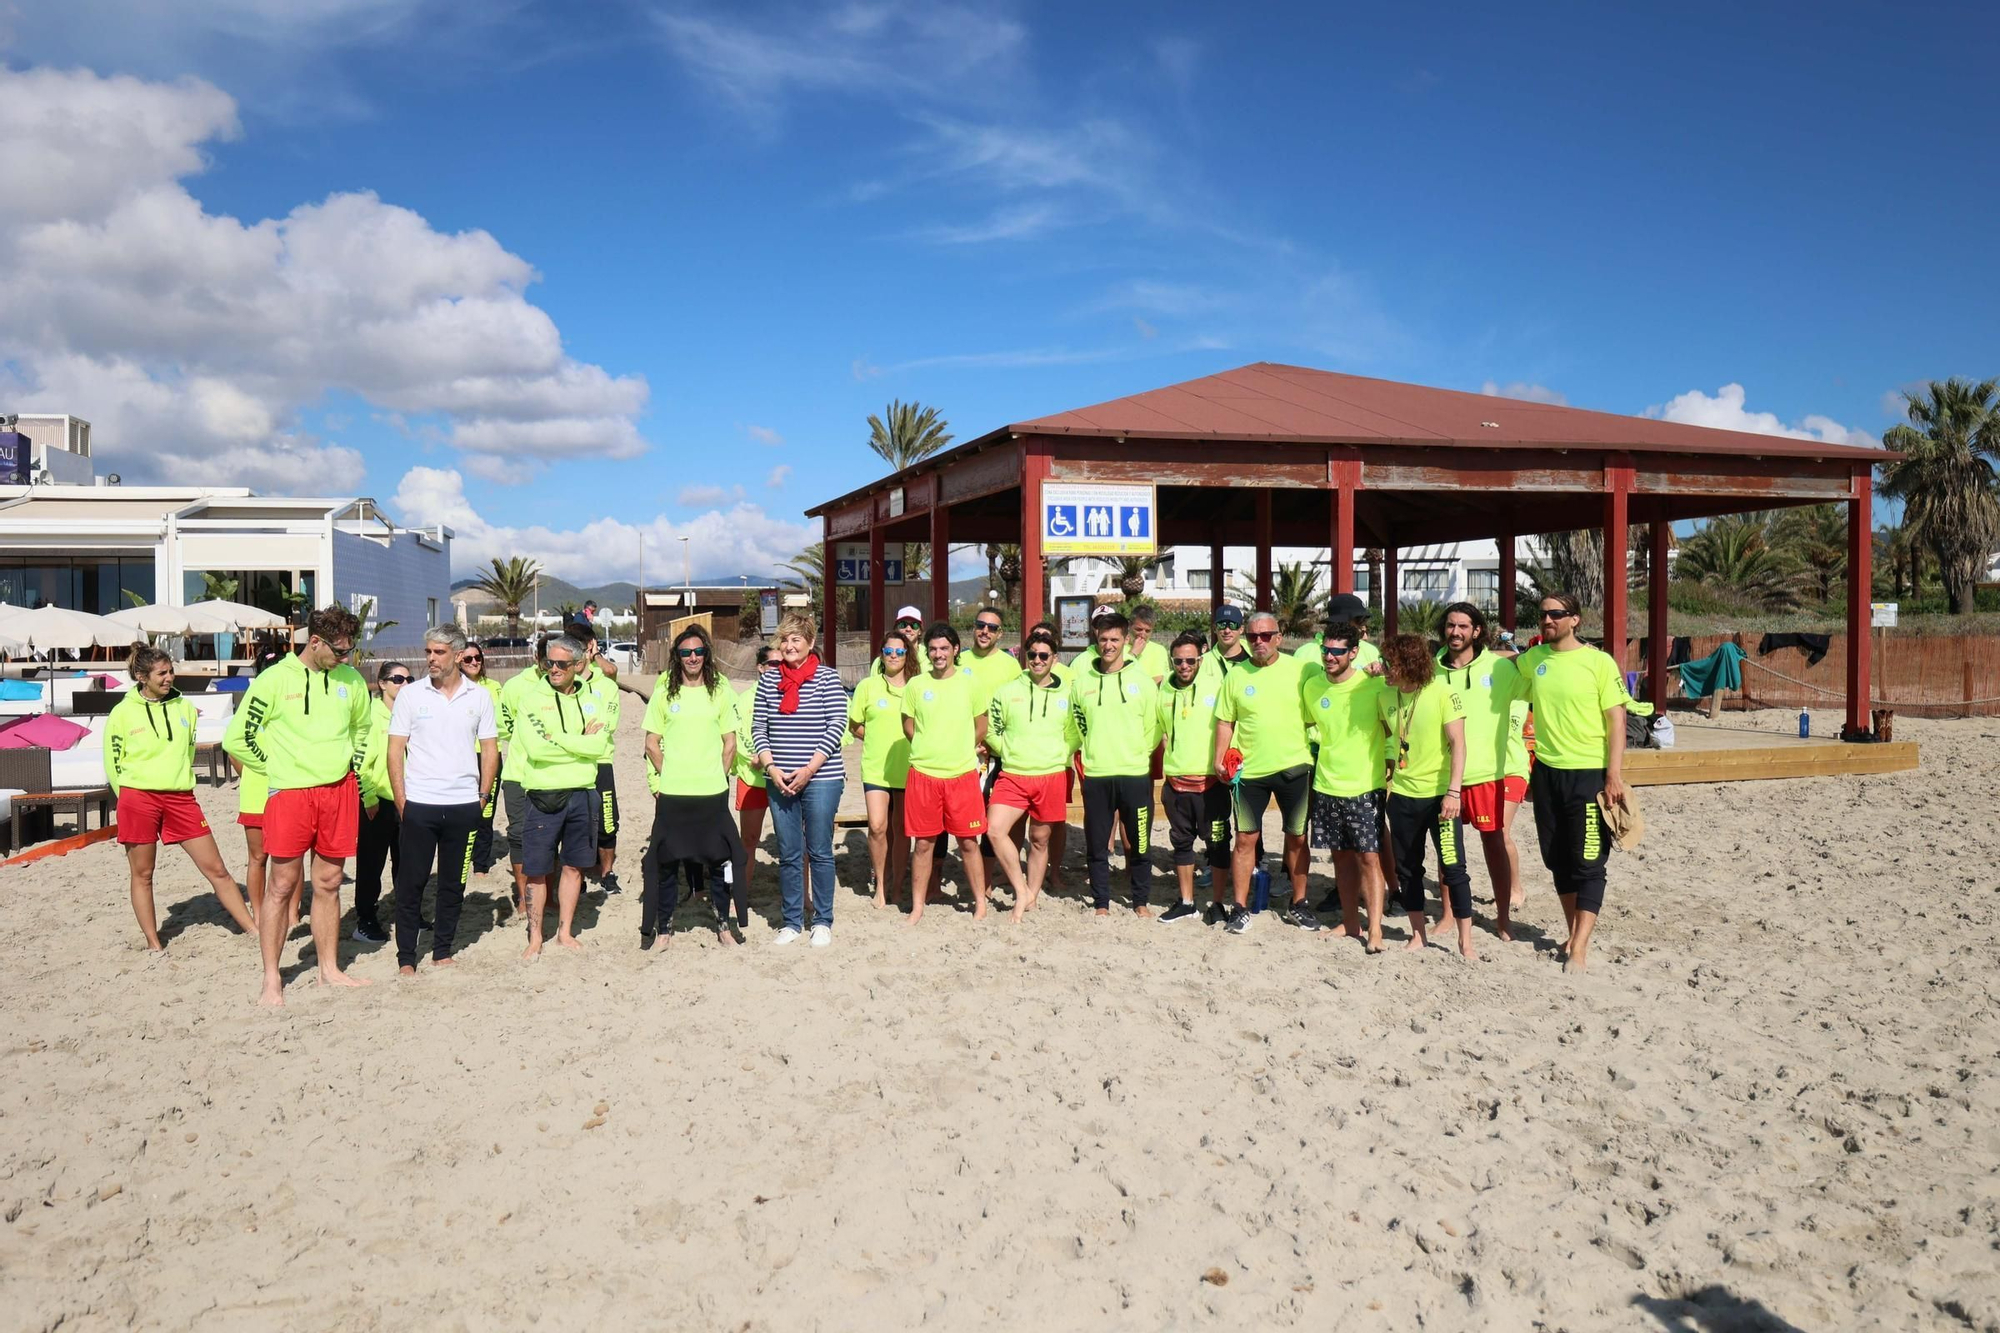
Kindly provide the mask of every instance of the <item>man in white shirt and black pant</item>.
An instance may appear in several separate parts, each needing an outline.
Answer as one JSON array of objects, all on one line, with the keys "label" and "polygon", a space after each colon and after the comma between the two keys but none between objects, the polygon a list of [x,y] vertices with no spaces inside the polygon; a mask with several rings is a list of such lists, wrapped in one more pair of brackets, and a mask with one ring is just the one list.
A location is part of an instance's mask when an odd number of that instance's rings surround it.
[{"label": "man in white shirt and black pant", "polygon": [[401,821],[396,898],[395,938],[401,975],[415,976],[423,891],[435,859],[438,875],[433,934],[433,965],[450,966],[475,834],[498,773],[497,727],[492,695],[463,676],[457,663],[467,643],[455,626],[430,629],[425,637],[427,675],[405,686],[395,702],[388,729],[387,765],[392,793]]}]

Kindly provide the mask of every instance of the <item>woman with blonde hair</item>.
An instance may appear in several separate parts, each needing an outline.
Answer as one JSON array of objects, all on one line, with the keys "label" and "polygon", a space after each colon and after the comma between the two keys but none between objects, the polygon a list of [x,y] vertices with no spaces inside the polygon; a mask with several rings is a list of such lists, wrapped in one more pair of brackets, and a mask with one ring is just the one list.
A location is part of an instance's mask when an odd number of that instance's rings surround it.
[{"label": "woman with blonde hair", "polygon": [[758,766],[766,773],[771,820],[778,843],[783,924],[772,942],[788,946],[804,933],[808,866],[810,870],[813,915],[810,942],[813,947],[830,946],[834,891],[833,826],[845,778],[841,752],[847,725],[847,692],[835,670],[823,664],[813,649],[818,625],[809,617],[794,614],[781,619],[778,636],[780,669],[760,675],[753,707],[752,742]]},{"label": "woman with blonde hair", "polygon": [[256,925],[233,877],[225,867],[206,818],[193,794],[197,712],[173,685],[174,663],[170,655],[148,645],[133,650],[127,667],[135,684],[106,717],[104,755],[104,773],[117,801],[117,836],[127,855],[132,905],[149,950],[157,954],[165,949],[157,929],[153,882],[159,843],[182,846],[212,887],[226,912],[241,930],[255,938]]}]

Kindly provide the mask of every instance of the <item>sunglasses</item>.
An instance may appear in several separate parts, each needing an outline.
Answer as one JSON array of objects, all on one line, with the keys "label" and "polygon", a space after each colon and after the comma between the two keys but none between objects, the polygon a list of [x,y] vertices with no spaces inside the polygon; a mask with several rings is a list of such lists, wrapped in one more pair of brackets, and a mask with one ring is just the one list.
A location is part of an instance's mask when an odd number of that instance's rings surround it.
[{"label": "sunglasses", "polygon": [[1267,642],[1281,637],[1278,631],[1263,631],[1261,632],[1248,632],[1246,636],[1254,642]]},{"label": "sunglasses", "polygon": [[998,622],[975,621],[974,626],[976,630],[982,630],[990,632],[999,632],[1002,628],[1002,624]]},{"label": "sunglasses", "polygon": [[461,663],[483,663],[483,655],[477,654],[469,654],[461,657]]},{"label": "sunglasses", "polygon": [[1173,659],[1174,665],[1178,667],[1189,666],[1198,666],[1200,661],[1199,656],[1193,657],[1177,657]]},{"label": "sunglasses", "polygon": [[922,621],[913,619],[905,619],[895,622],[896,627],[900,628],[906,626],[914,628],[921,628]]},{"label": "sunglasses", "polygon": [[1052,661],[1054,654],[1043,650],[1042,652],[1032,652],[1027,655],[1028,661]]},{"label": "sunglasses", "polygon": [[568,671],[573,670],[579,665],[576,661],[548,659],[547,667],[548,671]]},{"label": "sunglasses", "polygon": [[414,678],[410,675],[405,674],[401,675],[391,675],[383,678],[384,683],[400,685],[410,683]]},{"label": "sunglasses", "polygon": [[1543,620],[1558,620],[1569,617],[1572,613],[1562,610],[1550,610],[1544,609],[1539,612],[1539,618]]},{"label": "sunglasses", "polygon": [[885,657],[900,658],[907,655],[907,650],[902,648],[883,648],[881,655]]},{"label": "sunglasses", "polygon": [[696,647],[692,648],[679,648],[675,650],[678,657],[684,659],[706,656],[708,652],[707,648]]},{"label": "sunglasses", "polygon": [[351,644],[344,648],[342,648],[327,642],[326,647],[338,658],[345,658],[351,656],[355,650],[355,645]]},{"label": "sunglasses", "polygon": [[1330,646],[1323,646],[1322,657],[1336,657],[1349,655],[1355,650],[1351,648],[1339,648]]}]

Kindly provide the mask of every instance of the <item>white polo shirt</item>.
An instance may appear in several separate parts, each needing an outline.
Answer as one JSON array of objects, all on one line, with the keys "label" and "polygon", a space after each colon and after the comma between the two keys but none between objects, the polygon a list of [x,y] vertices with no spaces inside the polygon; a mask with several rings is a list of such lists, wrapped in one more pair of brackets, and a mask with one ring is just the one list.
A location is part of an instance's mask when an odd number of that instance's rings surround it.
[{"label": "white polo shirt", "polygon": [[405,799],[410,802],[443,805],[474,803],[479,800],[479,741],[498,740],[493,698],[487,690],[461,675],[456,692],[448,697],[423,674],[401,689],[392,711],[387,734],[408,738],[404,768]]}]

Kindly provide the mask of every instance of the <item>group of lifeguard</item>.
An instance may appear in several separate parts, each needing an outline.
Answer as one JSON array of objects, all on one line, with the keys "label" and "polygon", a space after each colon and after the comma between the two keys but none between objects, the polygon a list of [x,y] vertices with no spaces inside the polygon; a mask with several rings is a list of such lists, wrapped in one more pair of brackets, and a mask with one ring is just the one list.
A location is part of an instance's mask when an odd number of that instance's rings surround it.
[{"label": "group of lifeguard", "polygon": [[[646,855],[645,944],[673,919],[679,875],[710,880],[720,934],[740,923],[769,781],[777,783],[784,924],[779,944],[803,935],[806,875],[811,874],[814,945],[831,940],[831,828],[845,734],[860,740],[876,905],[885,906],[908,861],[912,924],[936,886],[939,843],[954,837],[981,918],[995,866],[1011,886],[1015,919],[1032,908],[1061,857],[1069,803],[1080,786],[1093,909],[1110,913],[1113,835],[1122,834],[1132,909],[1149,917],[1151,817],[1159,777],[1179,895],[1160,920],[1204,919],[1236,935],[1248,930],[1265,813],[1275,803],[1291,896],[1277,916],[1308,931],[1322,928],[1306,891],[1312,846],[1331,854],[1336,886],[1319,905],[1372,952],[1380,952],[1388,881],[1395,881],[1414,950],[1429,940],[1423,872],[1427,840],[1460,953],[1474,956],[1464,825],[1481,835],[1503,940],[1521,896],[1512,819],[1532,796],[1540,849],[1564,906],[1566,967],[1585,967],[1611,845],[1599,802],[1621,802],[1626,685],[1612,658],[1578,639],[1574,599],[1542,598],[1540,643],[1517,656],[1489,643],[1483,613],[1466,602],[1447,608],[1440,649],[1411,634],[1370,645],[1359,600],[1333,598],[1325,632],[1287,657],[1275,616],[1221,606],[1209,634],[1153,642],[1149,615],[1099,610],[1091,648],[1062,664],[1052,625],[1031,627],[1018,659],[1000,646],[1001,613],[981,608],[964,652],[956,630],[905,607],[853,697],[811,653],[810,625],[791,628],[740,694],[718,676],[705,634],[683,633],[646,709],[647,777],[656,808]],[[360,628],[349,611],[326,607],[309,617],[306,645],[258,673],[223,742],[241,769],[240,813],[250,856],[248,901],[238,894],[193,796],[194,708],[174,690],[171,658],[144,647],[130,661],[135,684],[108,719],[105,762],[130,863],[132,901],[149,948],[160,948],[150,887],[158,843],[183,844],[237,924],[260,935],[266,1003],[283,1003],[279,952],[299,914],[311,855],[311,926],[322,981],[359,986],[338,966],[339,890],[363,820],[397,819],[396,940],[402,972],[415,972],[419,928],[433,933],[432,964],[450,964],[466,877],[490,866],[495,808],[505,803],[518,906],[527,917],[528,958],[538,957],[551,878],[557,878],[558,944],[575,947],[572,923],[586,872],[617,893],[609,852],[618,825],[610,768],[619,707],[615,668],[597,655],[588,625],[547,639],[540,663],[500,686],[485,676],[482,652],[449,626],[427,632],[423,684],[400,663],[382,664],[383,702],[348,663]],[[1195,907],[1197,842],[1203,844],[1214,899],[1204,915]],[[421,921],[420,902],[435,864],[437,921]],[[356,938],[385,938],[371,911],[357,914]]]}]

